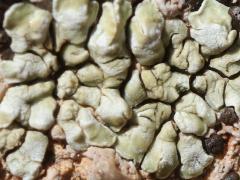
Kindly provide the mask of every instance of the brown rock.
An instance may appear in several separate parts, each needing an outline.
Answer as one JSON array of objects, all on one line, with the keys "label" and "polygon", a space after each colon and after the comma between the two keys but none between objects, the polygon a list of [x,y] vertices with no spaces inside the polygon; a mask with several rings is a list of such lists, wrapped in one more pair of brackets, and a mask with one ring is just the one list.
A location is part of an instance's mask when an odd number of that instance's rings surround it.
[{"label": "brown rock", "polygon": [[232,125],[239,120],[239,119],[233,107],[228,107],[224,108],[224,109],[220,116],[219,121],[222,122],[227,125]]},{"label": "brown rock", "polygon": [[232,24],[233,28],[239,31],[240,31],[240,7],[238,6],[232,6],[234,7],[230,7],[229,13],[232,17]]},{"label": "brown rock", "polygon": [[205,148],[208,153],[216,154],[223,153],[224,149],[225,142],[223,138],[219,135],[215,134],[212,134],[210,137],[205,139],[204,142]]},{"label": "brown rock", "polygon": [[231,171],[233,172],[230,172],[225,176],[223,180],[239,180],[240,178],[239,174],[235,173],[237,172]]},{"label": "brown rock", "polygon": [[87,152],[83,153],[83,155],[90,159],[91,159],[91,161],[87,161],[86,165],[84,162],[83,166],[81,166],[85,168],[85,172],[84,172],[86,179],[103,180],[140,180],[141,178],[139,174],[131,162],[128,162],[118,157],[113,149],[105,148],[90,147]]}]

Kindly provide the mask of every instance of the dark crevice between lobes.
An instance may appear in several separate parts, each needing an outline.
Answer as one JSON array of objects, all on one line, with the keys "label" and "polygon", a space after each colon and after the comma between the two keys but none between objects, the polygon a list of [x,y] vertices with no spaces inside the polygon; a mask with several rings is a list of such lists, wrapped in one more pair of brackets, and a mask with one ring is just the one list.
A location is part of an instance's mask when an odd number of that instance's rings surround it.
[{"label": "dark crevice between lobes", "polygon": [[125,35],[125,47],[129,55],[131,65],[130,63],[130,66],[128,68],[127,77],[124,79],[119,88],[120,93],[121,97],[124,97],[124,90],[126,85],[131,78],[132,76],[133,70],[136,69],[137,60],[136,59],[131,49],[131,45],[129,40],[130,38],[130,32],[129,32],[131,20],[132,18],[135,14],[134,15],[135,10],[134,9],[136,8],[133,8],[132,14],[127,21],[125,27],[125,33],[124,31]]},{"label": "dark crevice between lobes", "polygon": [[203,0],[186,0],[186,5],[188,5],[191,11],[197,11],[201,6],[203,2]]},{"label": "dark crevice between lobes", "polygon": [[171,105],[175,103],[176,102],[171,102],[171,103],[159,100],[160,99],[155,99],[147,98],[147,99],[143,101],[137,105],[136,104],[136,108],[140,108],[142,106],[146,105],[146,104],[159,103],[159,102],[167,105]]},{"label": "dark crevice between lobes", "polygon": [[84,46],[88,51],[87,45],[92,34],[95,30],[98,24],[103,12],[102,4],[100,4],[101,0],[98,1],[100,1],[99,4],[99,8],[98,13],[96,19],[96,20],[93,24],[89,29],[89,31],[85,42],[87,43],[83,44],[86,46]]},{"label": "dark crevice between lobes", "polygon": [[233,29],[237,29],[235,30],[240,31],[240,0],[238,5],[235,5],[231,7],[230,6],[229,13],[231,15],[232,19],[232,25]]},{"label": "dark crevice between lobes", "polygon": [[[21,144],[20,142],[19,145],[8,151],[4,154],[2,158],[6,161],[7,156],[12,153],[19,149],[24,142],[25,140],[26,135],[28,130],[31,130],[26,127],[20,124],[19,122],[15,121],[10,127],[10,129],[12,125],[13,127],[15,126],[19,128],[23,128],[25,131],[23,135],[20,140]],[[1,172],[0,174],[1,176]]]},{"label": "dark crevice between lobes", "polygon": [[5,11],[9,8],[9,6],[13,4],[14,3],[10,1],[12,0],[6,0],[6,2],[3,0],[4,1],[0,2],[0,59],[11,59],[13,57],[13,53],[9,47],[10,47],[11,40],[10,38],[4,30],[3,27],[3,23]]},{"label": "dark crevice between lobes", "polygon": [[171,104],[172,110],[175,115],[176,112],[176,105],[180,102],[182,101],[182,97],[186,95],[192,91],[190,89],[180,94],[178,98]]},{"label": "dark crevice between lobes", "polygon": [[53,54],[55,55],[59,52],[56,52],[56,38],[55,34],[56,34],[55,28],[54,26],[55,20],[53,17],[49,27],[49,33],[47,38],[47,42],[45,42],[44,47]]},{"label": "dark crevice between lobes", "polygon": [[205,99],[205,92],[201,92],[196,89],[193,84],[194,84],[194,79],[195,81],[197,76],[193,75],[191,77],[190,75],[190,80],[188,81],[190,81],[189,85],[191,92],[192,92],[198,95],[204,99]]},{"label": "dark crevice between lobes", "polygon": [[[144,155],[142,162],[147,153],[153,145],[156,139],[158,134],[159,134],[162,129],[162,127],[166,122],[171,121],[173,123],[175,131],[176,131],[177,137],[175,142],[177,147],[177,143],[179,140],[179,136],[180,130],[177,126],[174,120],[174,116],[176,112],[176,106],[179,101],[181,101],[181,98],[185,95],[189,93],[189,91],[187,91],[183,93],[178,97],[178,99],[171,103],[162,102],[162,103],[166,104],[171,105],[171,112],[172,110],[170,117],[169,116],[168,120],[164,121],[156,131],[154,137],[154,138],[151,144],[148,149]],[[173,176],[180,177],[179,170],[180,172],[180,165],[176,167],[176,168],[168,178],[172,177]],[[177,153],[179,162],[180,164],[181,158],[181,157],[178,150],[177,149]],[[149,100],[155,102],[160,102],[159,100]],[[154,177],[155,177],[154,173],[150,174]],[[141,161],[140,165],[142,163]]]}]

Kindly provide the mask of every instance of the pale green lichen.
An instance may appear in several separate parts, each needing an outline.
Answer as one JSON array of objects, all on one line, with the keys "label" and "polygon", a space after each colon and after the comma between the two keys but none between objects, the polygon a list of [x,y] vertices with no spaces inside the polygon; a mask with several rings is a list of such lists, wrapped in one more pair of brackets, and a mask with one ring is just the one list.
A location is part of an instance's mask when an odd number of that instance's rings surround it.
[{"label": "pale green lichen", "polygon": [[205,168],[209,165],[210,165],[213,160],[213,157],[209,155],[204,151],[201,140],[200,140],[194,136],[190,135],[180,134],[180,138],[177,145],[178,150],[180,154],[181,159],[181,163],[182,165],[180,171],[180,176],[185,179],[190,179],[198,176],[203,173],[204,168]]},{"label": "pale green lichen", "polygon": [[181,132],[194,134],[198,136],[202,136],[206,134],[208,127],[212,127],[215,124],[216,120],[216,116],[214,111],[201,97],[196,94],[192,93],[188,93],[187,95],[183,96],[179,102],[176,106],[176,112],[174,115],[174,120],[181,131]]},{"label": "pale green lichen", "polygon": [[201,56],[199,45],[196,41],[188,40],[187,40],[182,44],[178,46],[178,47],[174,49],[170,56],[169,61],[171,65],[183,70],[185,70],[188,72],[192,74],[196,73],[201,70],[204,66],[206,61],[202,55]]},{"label": "pale green lichen", "polygon": [[135,70],[134,70],[130,79],[127,83],[124,90],[124,98],[130,106],[135,106],[137,105],[146,99],[147,99],[147,94],[144,87],[142,82],[140,78],[140,74],[139,71]]},{"label": "pale green lichen", "polygon": [[238,77],[232,80],[229,80],[226,86],[225,93],[224,98],[225,96],[225,105],[228,106],[233,106],[238,116],[240,116],[240,97],[239,93],[240,87],[240,77]]},{"label": "pale green lichen", "polygon": [[[55,84],[51,81],[47,81],[49,82],[38,83],[30,86],[24,85],[9,88],[0,105],[0,128],[5,128],[10,126],[14,121],[18,121],[20,123],[24,126],[30,126],[30,127],[42,130],[48,130],[54,124],[55,120],[53,114],[56,107],[56,100],[51,97]],[[32,111],[34,113],[34,117],[30,116]],[[43,112],[39,111],[39,107],[42,111],[45,107],[46,108]],[[37,121],[38,126],[33,122]],[[31,123],[29,122],[31,119]]]},{"label": "pale green lichen", "polygon": [[66,135],[66,139],[69,144],[73,149],[77,151],[81,151],[86,150],[88,146],[91,146],[110,147],[114,144],[116,140],[116,136],[111,130],[106,127],[101,123],[94,117],[92,109],[82,107],[72,100],[68,100],[63,102],[61,106],[60,111],[58,115],[58,122],[59,124],[63,129]]},{"label": "pale green lichen", "polygon": [[67,42],[68,42],[75,45],[81,45],[86,41],[89,29],[92,26],[96,19],[98,13],[99,5],[97,1],[87,0],[53,0],[53,16],[55,20],[56,36],[56,46],[57,44],[56,50],[60,50],[63,44]]},{"label": "pale green lichen", "polygon": [[113,89],[102,89],[102,94],[101,98],[100,103],[96,110],[96,114],[102,119],[103,123],[110,127],[112,130],[117,132],[121,130],[132,116],[132,111],[128,104],[126,102],[121,96],[119,92],[119,90]]},{"label": "pale green lichen", "polygon": [[[224,105],[224,92],[227,80],[221,77],[220,75],[213,71],[208,70],[201,76],[197,76],[198,79],[202,79],[199,81],[195,81],[195,86],[198,90],[199,88],[201,89],[205,86],[204,85],[202,86],[203,81],[205,84],[206,82],[206,87],[204,91],[205,95],[205,99],[208,104],[209,104],[211,108],[217,111],[219,111]],[[196,84],[199,83],[201,84]],[[201,91],[203,90],[199,90]]]},{"label": "pale green lichen", "polygon": [[157,8],[156,4],[151,0],[145,0],[138,5],[135,11],[135,15],[132,18],[130,24],[130,37],[129,41],[131,49],[137,60],[140,64],[145,65],[153,65],[162,61],[165,51],[162,40],[162,33],[165,22],[162,14]]},{"label": "pale green lichen", "polygon": [[148,98],[153,99],[157,99],[161,101],[169,103],[173,103],[181,94],[182,93],[189,89],[189,79],[188,75],[183,74],[175,72],[171,72],[170,67],[164,63],[161,63],[156,65],[151,69],[147,70],[143,70],[141,73],[141,77],[144,85],[146,89]]},{"label": "pale green lichen", "polygon": [[48,137],[39,132],[33,131],[28,131],[26,135],[24,143],[22,145],[19,149],[12,153],[7,156],[6,161],[8,169],[10,170],[12,174],[16,176],[20,176],[25,180],[31,180],[36,179],[38,175],[40,172],[41,164],[44,158],[47,149],[48,143]]},{"label": "pale green lichen", "polygon": [[[130,1],[120,0],[101,2],[102,10],[100,15],[98,2],[93,0],[53,0],[53,21],[49,12],[28,3],[17,3],[10,7],[6,12],[3,25],[7,33],[12,39],[11,47],[15,54],[13,59],[0,59],[0,80],[11,85],[6,92],[0,94],[1,99],[0,106],[0,155],[7,155],[6,165],[11,174],[21,177],[25,180],[38,178],[42,162],[47,148],[48,138],[40,132],[28,131],[23,144],[21,145],[26,129],[31,129],[48,132],[54,125],[62,129],[61,140],[65,139],[67,143],[74,151],[81,152],[92,146],[113,148],[121,157],[133,162],[148,173],[154,173],[156,178],[160,179],[169,178],[176,168],[180,166],[180,174],[183,179],[194,178],[202,174],[205,168],[211,164],[213,157],[206,154],[203,148],[201,141],[197,136],[203,136],[215,125],[217,113],[225,106],[233,106],[236,112],[240,117],[239,77],[235,77],[239,70],[238,66],[239,42],[227,50],[232,44],[236,36],[236,31],[232,30],[231,23],[232,18],[227,13],[229,8],[219,3],[215,0],[205,0],[198,11],[190,13],[188,20],[190,25],[175,17],[182,5],[180,1],[176,4],[171,1],[144,0],[133,8]],[[52,21],[55,37],[49,38],[49,26]],[[202,71],[207,65],[209,59],[212,69]],[[58,81],[42,81],[53,78]],[[164,56],[166,48],[169,56]],[[212,58],[208,55],[219,55]],[[223,73],[217,73],[214,68]],[[232,79],[223,78],[224,75]]]},{"label": "pale green lichen", "polygon": [[15,54],[13,58],[13,60],[4,60],[0,61],[0,76],[3,77],[3,78],[5,82],[10,84],[14,83],[18,83],[25,82],[37,79],[41,79],[46,78],[52,73],[54,72],[53,68],[57,63],[55,57],[54,59],[50,59],[50,61],[46,61],[40,57],[36,55],[29,53],[25,53],[27,54]]},{"label": "pale green lichen", "polygon": [[29,3],[16,3],[9,8],[5,14],[5,17],[3,22],[3,26],[10,37],[12,38],[11,47],[14,52],[21,53],[25,52],[28,50],[33,50],[40,54],[45,51],[44,44],[47,40],[49,33],[49,26],[52,19],[50,12],[39,8]]},{"label": "pale green lichen", "polygon": [[26,131],[22,128],[17,126],[17,125],[13,125],[8,128],[0,130],[0,157],[4,156],[5,154],[11,150],[12,150],[20,145],[21,145],[23,136],[24,136],[25,132]]},{"label": "pale green lichen", "polygon": [[179,164],[179,160],[178,159],[176,142],[177,137],[177,133],[171,121],[170,121],[166,123],[165,123],[161,129],[160,133],[157,136],[153,144],[145,156],[141,166],[142,169],[150,173],[156,173],[157,178],[162,179],[164,179],[168,177],[175,169]]},{"label": "pale green lichen", "polygon": [[94,60],[101,68],[103,70],[106,81],[104,85],[106,87],[118,87],[121,83],[126,77],[131,61],[126,46],[126,40],[125,29],[126,23],[128,19],[132,13],[131,3],[127,1],[123,0],[115,0],[112,2],[106,2],[102,4],[103,10],[100,19],[95,29],[91,35],[88,44],[89,51],[91,56]]},{"label": "pale green lichen", "polygon": [[192,38],[196,40],[201,46],[201,50],[203,54],[208,55],[214,55],[218,54],[222,52],[232,45],[237,35],[237,31],[232,29],[232,24],[231,26],[232,19],[229,13],[228,14],[229,8],[216,0],[204,0],[199,10],[195,12],[190,13],[188,17],[189,22],[191,26],[190,33]]},{"label": "pale green lichen", "polygon": [[126,130],[118,135],[118,141],[116,147],[116,151],[123,157],[127,159],[132,160],[136,163],[140,163],[142,160],[149,147],[154,139],[155,132],[159,129],[160,125],[170,117],[171,111],[171,107],[162,103],[150,103],[152,104],[147,104],[135,109],[134,110],[134,114],[133,119],[129,122],[133,125]]},{"label": "pale green lichen", "polygon": [[235,75],[240,72],[240,39],[239,37],[236,43],[228,50],[222,56],[214,58],[210,60],[210,67],[211,67],[218,70],[222,72],[225,76],[230,77],[234,75]]}]

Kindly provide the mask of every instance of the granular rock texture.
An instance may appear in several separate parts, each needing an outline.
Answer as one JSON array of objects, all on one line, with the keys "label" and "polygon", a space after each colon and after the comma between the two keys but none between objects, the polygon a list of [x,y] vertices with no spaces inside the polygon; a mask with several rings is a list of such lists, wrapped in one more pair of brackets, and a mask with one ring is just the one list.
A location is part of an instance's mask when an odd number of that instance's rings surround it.
[{"label": "granular rock texture", "polygon": [[0,2],[0,160],[0,179],[23,180],[41,179],[46,180],[82,179],[95,180],[188,179],[196,180],[239,179],[240,169],[240,71],[239,2],[210,0],[197,1],[185,0],[113,0],[109,1],[91,0],[46,0],[16,1]]},{"label": "granular rock texture", "polygon": [[216,134],[212,134],[209,138],[206,138],[204,142],[206,151],[209,153],[218,154],[223,152],[224,150],[224,140],[221,136]]}]

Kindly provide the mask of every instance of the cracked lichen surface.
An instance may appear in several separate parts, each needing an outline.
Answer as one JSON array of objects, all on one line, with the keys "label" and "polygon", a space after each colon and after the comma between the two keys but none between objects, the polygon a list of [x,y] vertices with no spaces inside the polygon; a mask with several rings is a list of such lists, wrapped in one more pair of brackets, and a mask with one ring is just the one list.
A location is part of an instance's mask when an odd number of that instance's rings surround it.
[{"label": "cracked lichen surface", "polygon": [[133,4],[127,0],[100,1],[90,0],[52,0],[52,10],[42,9],[35,5],[27,2],[14,3],[5,13],[3,24],[4,30],[11,39],[10,47],[14,54],[13,58],[6,59],[2,57],[0,61],[0,79],[7,88],[6,92],[1,93],[0,110],[0,157],[5,157],[7,170],[13,175],[18,176],[26,180],[35,179],[39,176],[48,146],[54,138],[49,136],[49,132],[58,125],[59,130],[64,132],[63,140],[74,150],[79,153],[83,152],[92,147],[111,148],[115,150],[120,157],[132,162],[140,169],[148,173],[153,173],[157,179],[165,179],[177,170],[182,179],[191,179],[203,174],[205,170],[214,160],[214,156],[205,151],[202,140],[211,128],[215,126],[218,114],[226,107],[233,107],[237,115],[240,116],[240,55],[239,36],[237,30],[232,28],[232,17],[228,14],[229,8],[215,0],[204,0],[199,10],[189,13],[187,20],[183,21],[179,16],[184,6],[184,0],[174,4],[159,0],[145,0]]}]

